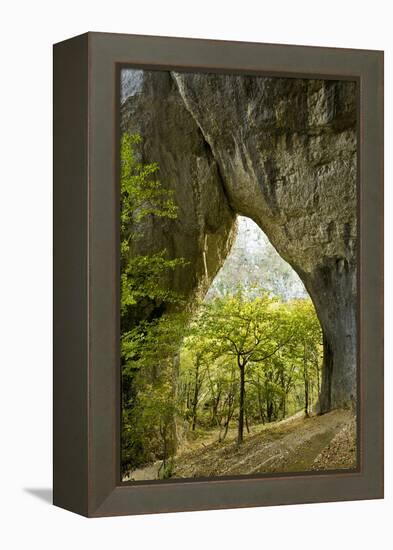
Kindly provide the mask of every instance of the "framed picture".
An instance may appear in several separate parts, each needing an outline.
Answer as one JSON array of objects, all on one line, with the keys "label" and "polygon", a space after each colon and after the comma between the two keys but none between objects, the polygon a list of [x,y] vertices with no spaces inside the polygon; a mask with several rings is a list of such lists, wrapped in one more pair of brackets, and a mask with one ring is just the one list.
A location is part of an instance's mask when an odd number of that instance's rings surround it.
[{"label": "framed picture", "polygon": [[377,498],[383,497],[383,52],[373,51],[93,33],[89,33],[54,45],[54,504],[88,517]]}]

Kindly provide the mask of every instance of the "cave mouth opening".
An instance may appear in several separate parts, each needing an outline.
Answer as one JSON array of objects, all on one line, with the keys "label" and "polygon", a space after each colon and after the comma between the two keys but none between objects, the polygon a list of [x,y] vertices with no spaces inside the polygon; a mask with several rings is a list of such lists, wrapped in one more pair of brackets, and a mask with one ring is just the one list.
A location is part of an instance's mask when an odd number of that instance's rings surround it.
[{"label": "cave mouth opening", "polygon": [[[155,365],[154,369],[140,367],[144,375],[140,393],[143,397],[143,406],[136,410],[146,426],[153,424],[152,435],[140,450],[141,458],[133,465],[124,461],[123,480],[163,479],[173,477],[191,477],[198,449],[213,449],[214,445],[233,445],[246,454],[253,437],[287,419],[297,422],[316,413],[320,394],[323,351],[321,329],[312,301],[297,273],[277,252],[265,234],[252,219],[238,215],[237,232],[227,256],[203,298],[184,324],[181,316],[176,321],[176,314],[158,324],[159,330],[154,335],[147,359]],[[213,453],[206,453],[206,466],[211,476],[215,469]],[[176,347],[176,333],[178,333],[180,347]],[[135,416],[131,410],[130,427]],[[149,447],[150,455],[144,452]]]},{"label": "cave mouth opening", "polygon": [[321,327],[311,299],[297,273],[278,253],[260,227],[250,218],[238,215],[236,235],[230,251],[210,285],[195,315],[195,328],[184,340],[179,354],[180,392],[184,392],[184,406],[189,418],[189,429],[193,432],[216,427],[218,441],[224,440],[230,431],[237,431],[238,445],[258,426],[277,421],[299,414],[311,415],[317,412],[320,395],[323,352]]},{"label": "cave mouth opening", "polygon": [[303,283],[298,275],[293,269],[279,254],[271,243],[269,239],[259,226],[252,219],[238,214],[236,237],[226,258],[213,280],[204,299],[209,302],[213,297],[234,293],[241,285],[248,296],[256,296],[257,288],[262,288],[286,302],[292,299],[311,299]]}]

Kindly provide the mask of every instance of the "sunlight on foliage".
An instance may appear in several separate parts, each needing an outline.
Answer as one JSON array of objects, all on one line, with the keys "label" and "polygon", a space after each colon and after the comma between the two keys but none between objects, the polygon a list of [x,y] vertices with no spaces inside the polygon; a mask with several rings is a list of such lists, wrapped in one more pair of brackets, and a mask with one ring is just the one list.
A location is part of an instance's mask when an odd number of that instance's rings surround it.
[{"label": "sunlight on foliage", "polygon": [[143,144],[140,136],[124,134],[121,140],[121,302],[122,430],[122,473],[127,474],[140,467],[156,464],[157,476],[162,479],[175,476],[178,450],[201,434],[213,434],[218,443],[224,442],[230,429],[237,429],[237,445],[241,446],[251,427],[283,419],[299,411],[309,415],[319,398],[322,357],[322,334],[313,305],[309,298],[290,298],[281,290],[276,294],[259,286],[255,278],[243,282],[236,262],[205,300],[189,312],[184,298],[170,286],[171,274],[187,265],[185,258],[171,258],[165,249],[146,254],[138,254],[138,247],[147,223],[156,217],[176,221],[178,210],[173,193],[158,180],[159,166],[155,163],[145,164],[141,162]]},{"label": "sunlight on foliage", "polygon": [[[132,250],[139,239],[143,237],[143,222],[150,217],[173,219],[177,218],[177,210],[172,191],[163,187],[157,177],[158,167],[156,163],[144,164],[140,161],[142,141],[139,135],[122,134],[121,143],[121,211],[120,222],[121,240],[120,253],[121,275],[121,297],[120,301],[121,327],[122,391],[123,396],[122,429],[122,468],[137,464],[157,455],[165,462],[174,449],[173,421],[176,409],[172,396],[173,390],[171,370],[173,366],[173,356],[180,346],[179,327],[174,318],[170,317],[135,323],[135,307],[144,302],[158,308],[162,304],[182,304],[182,297],[165,285],[165,274],[187,264],[182,258],[169,258],[165,249],[146,256],[138,254]],[[168,467],[164,463],[164,470],[168,475]]]}]

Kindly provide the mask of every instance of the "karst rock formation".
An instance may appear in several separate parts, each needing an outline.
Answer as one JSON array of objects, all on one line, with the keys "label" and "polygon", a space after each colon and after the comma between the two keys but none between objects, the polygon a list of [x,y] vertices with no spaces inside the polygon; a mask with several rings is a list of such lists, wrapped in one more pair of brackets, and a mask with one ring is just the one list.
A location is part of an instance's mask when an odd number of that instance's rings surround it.
[{"label": "karst rock formation", "polygon": [[357,177],[356,84],[352,82],[202,73],[180,73],[165,71],[130,71],[124,75],[121,111],[121,130],[142,135],[144,162],[158,162],[160,182],[172,189],[179,208],[177,220],[151,218],[144,229],[144,237],[135,245],[143,252],[166,249],[171,257],[184,257],[189,264],[171,274],[170,285],[185,294],[190,301],[206,291],[229,251],[235,235],[237,214],[250,217],[261,227],[279,253],[298,273],[313,301],[323,330],[324,358],[320,410],[324,412],[333,408],[353,405],[356,401],[356,304],[357,224],[356,217]]}]

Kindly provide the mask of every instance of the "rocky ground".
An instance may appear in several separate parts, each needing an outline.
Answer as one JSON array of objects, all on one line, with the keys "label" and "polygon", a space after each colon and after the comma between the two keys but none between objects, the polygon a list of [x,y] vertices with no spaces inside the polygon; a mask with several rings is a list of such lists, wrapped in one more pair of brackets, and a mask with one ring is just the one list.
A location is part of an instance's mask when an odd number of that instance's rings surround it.
[{"label": "rocky ground", "polygon": [[[306,418],[301,412],[290,418],[271,424],[251,427],[250,433],[245,435],[244,443],[239,447],[236,443],[236,429],[231,430],[226,440],[220,443],[216,440],[217,434],[213,431],[199,437],[182,451],[176,458],[173,477],[187,478],[198,477],[245,475],[264,473],[302,472],[335,469],[350,469],[356,467],[356,423],[353,414],[346,410],[336,410],[324,415]],[[129,479],[134,480],[156,479],[160,462],[145,468],[133,472]]]},{"label": "rocky ground", "polygon": [[356,423],[355,418],[352,418],[350,422],[341,429],[334,437],[329,444],[317,457],[314,461],[312,468],[314,470],[337,469],[348,468],[353,467],[356,463],[356,456],[357,452],[356,441]]}]

